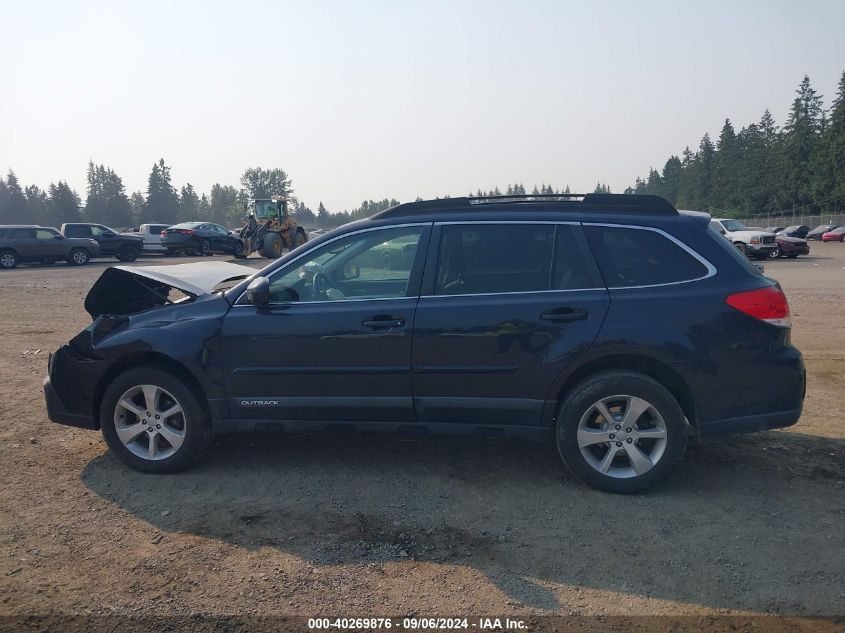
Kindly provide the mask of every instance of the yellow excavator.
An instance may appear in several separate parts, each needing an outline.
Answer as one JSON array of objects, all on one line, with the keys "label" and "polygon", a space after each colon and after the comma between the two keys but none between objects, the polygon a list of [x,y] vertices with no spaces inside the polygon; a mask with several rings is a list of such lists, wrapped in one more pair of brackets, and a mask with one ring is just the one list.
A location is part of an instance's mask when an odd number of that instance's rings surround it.
[{"label": "yellow excavator", "polygon": [[254,199],[245,205],[245,213],[248,221],[241,231],[241,236],[244,240],[244,255],[248,256],[254,252],[258,252],[262,257],[275,259],[281,256],[285,248],[292,250],[307,242],[308,238],[304,228],[298,225],[289,212],[288,200],[282,196],[272,198]]}]

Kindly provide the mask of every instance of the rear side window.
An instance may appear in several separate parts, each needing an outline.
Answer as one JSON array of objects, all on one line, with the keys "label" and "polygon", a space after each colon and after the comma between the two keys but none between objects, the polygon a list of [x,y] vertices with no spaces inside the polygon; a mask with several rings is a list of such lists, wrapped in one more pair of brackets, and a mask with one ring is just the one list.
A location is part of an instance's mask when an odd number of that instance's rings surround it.
[{"label": "rear side window", "polygon": [[87,226],[81,225],[72,225],[65,228],[65,236],[71,238],[83,238],[91,236],[91,228]]},{"label": "rear side window", "polygon": [[35,229],[15,229],[12,234],[12,239],[35,239]]},{"label": "rear side window", "polygon": [[682,282],[704,277],[707,273],[707,267],[678,245],[663,235],[654,231],[634,228],[584,225],[584,229],[602,274],[608,287],[615,288],[646,286]]},{"label": "rear side window", "polygon": [[463,225],[446,225],[442,227],[441,240],[435,286],[435,294],[443,295],[500,293],[548,290],[551,269],[555,225],[479,224]]}]

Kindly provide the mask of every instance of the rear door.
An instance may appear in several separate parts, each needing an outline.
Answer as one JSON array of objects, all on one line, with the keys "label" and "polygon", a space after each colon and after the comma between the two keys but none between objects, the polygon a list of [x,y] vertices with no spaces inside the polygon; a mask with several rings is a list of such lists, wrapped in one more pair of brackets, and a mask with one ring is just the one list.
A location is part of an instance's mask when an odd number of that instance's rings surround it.
[{"label": "rear door", "polygon": [[589,349],[600,328],[609,305],[608,295],[587,247],[581,226],[575,223],[477,222],[473,223],[445,223],[436,226],[415,321],[413,355],[413,378],[415,406],[418,419],[427,423],[503,425],[539,425],[546,394],[562,368]]}]

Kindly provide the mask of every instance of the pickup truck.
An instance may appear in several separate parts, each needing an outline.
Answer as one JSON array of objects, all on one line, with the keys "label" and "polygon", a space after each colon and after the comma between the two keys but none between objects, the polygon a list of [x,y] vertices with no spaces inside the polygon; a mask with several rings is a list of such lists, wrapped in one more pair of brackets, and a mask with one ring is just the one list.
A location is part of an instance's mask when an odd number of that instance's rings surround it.
[{"label": "pickup truck", "polygon": [[98,256],[100,246],[93,239],[67,238],[53,228],[34,225],[2,225],[0,229],[0,269],[13,269],[20,263],[31,262],[39,262],[43,264],[51,264],[61,259],[72,265],[83,265],[88,263],[91,257]]},{"label": "pickup truck", "polygon": [[710,226],[731,241],[737,249],[750,258],[757,259],[765,259],[778,250],[775,234],[762,230],[750,228],[739,220],[715,218],[711,220]]},{"label": "pickup truck", "polygon": [[61,233],[68,238],[91,238],[99,244],[99,254],[103,257],[115,257],[122,262],[133,262],[143,251],[143,238],[120,234],[104,225],[91,223],[66,223],[61,226]]},{"label": "pickup truck", "polygon": [[156,253],[167,254],[167,248],[162,245],[161,232],[172,225],[166,224],[142,224],[136,229],[132,229],[123,233],[123,235],[138,236],[142,237],[143,241],[143,251],[147,253]]}]

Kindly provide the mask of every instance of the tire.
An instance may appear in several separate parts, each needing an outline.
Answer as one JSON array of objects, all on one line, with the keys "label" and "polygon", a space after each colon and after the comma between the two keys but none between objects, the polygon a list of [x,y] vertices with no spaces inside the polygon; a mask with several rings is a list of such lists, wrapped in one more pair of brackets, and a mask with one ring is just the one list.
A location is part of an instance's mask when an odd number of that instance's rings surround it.
[{"label": "tire", "polygon": [[239,241],[235,243],[233,253],[235,258],[244,258],[244,243]]},{"label": "tire", "polygon": [[259,251],[262,257],[276,259],[281,257],[283,246],[281,236],[277,233],[268,233],[264,236],[262,245]]},{"label": "tire", "polygon": [[75,248],[70,251],[67,261],[68,264],[76,266],[81,266],[90,262],[90,254],[85,248]]},{"label": "tire", "polygon": [[11,269],[15,268],[18,264],[19,260],[17,255],[14,251],[8,250],[0,252],[0,269]]},{"label": "tire", "polygon": [[[599,490],[615,493],[633,493],[647,489],[663,481],[682,458],[686,449],[688,429],[682,409],[670,392],[658,382],[643,374],[627,371],[607,371],[588,377],[573,388],[563,402],[559,411],[556,432],[558,450],[566,466],[578,479]],[[624,416],[632,405],[642,410],[636,420],[626,428]],[[614,421],[614,425],[608,425],[596,406],[602,403]],[[601,436],[608,439],[604,442],[600,441]]]},{"label": "tire", "polygon": [[[154,365],[146,365],[130,369],[116,377],[105,391],[100,408],[101,431],[111,451],[125,464],[138,471],[150,473],[174,473],[189,467],[205,449],[211,437],[209,417],[197,394],[181,379],[170,372]],[[157,403],[154,408],[145,409],[148,397],[152,392]],[[167,410],[173,411],[177,406],[180,410],[165,418],[154,418]],[[154,424],[156,429],[148,431]],[[154,443],[150,447],[151,437]]]},{"label": "tire", "polygon": [[741,242],[737,242],[733,244],[735,245],[735,246],[742,254],[747,256],[748,248],[747,250],[747,245]]},{"label": "tire", "polygon": [[210,243],[208,239],[203,239],[200,245],[200,255],[207,256],[211,255],[211,248]]},{"label": "tire", "polygon": [[295,236],[294,241],[294,248],[297,248],[305,244],[307,240],[306,236],[303,230],[298,229]]},{"label": "tire", "polygon": [[119,250],[116,256],[119,261],[124,262],[132,262],[136,260],[140,254],[139,250],[130,246],[122,246]]},{"label": "tire", "polygon": [[772,251],[767,256],[771,259],[776,259],[781,257],[782,255],[781,251],[780,251],[779,247]]}]

